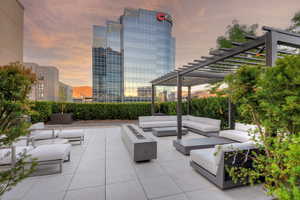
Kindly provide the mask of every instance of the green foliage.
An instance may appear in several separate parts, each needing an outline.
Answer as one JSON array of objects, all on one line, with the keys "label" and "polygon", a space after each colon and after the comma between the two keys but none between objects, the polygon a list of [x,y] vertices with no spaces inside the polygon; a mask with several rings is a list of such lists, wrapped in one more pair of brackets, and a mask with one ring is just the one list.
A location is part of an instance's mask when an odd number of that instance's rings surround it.
[{"label": "green foliage", "polygon": [[[35,76],[30,70],[26,69],[19,63],[15,63],[10,65],[0,67],[0,139],[0,148],[7,148],[20,137],[27,134],[27,128],[31,125],[24,120],[24,115],[30,114],[30,104],[27,99],[27,96],[30,91],[32,85],[35,81]],[[32,171],[33,165],[28,170],[24,169],[24,164],[23,159],[27,158],[25,155],[21,155],[20,159],[15,165],[8,169],[1,171],[0,178],[0,196],[23,179],[29,175]]]},{"label": "green foliage", "polygon": [[277,60],[276,66],[272,67],[260,66],[246,66],[241,68],[234,74],[227,76],[226,81],[229,86],[227,92],[229,97],[235,103],[240,105],[241,116],[251,117],[252,122],[258,126],[257,134],[259,135],[259,142],[256,138],[258,148],[265,153],[252,156],[253,164],[253,169],[237,168],[231,168],[229,171],[232,176],[242,178],[244,180],[248,180],[252,183],[257,182],[260,177],[264,177],[264,186],[270,195],[274,195],[279,199],[300,199],[300,152],[299,154],[300,145],[300,56],[288,56]]},{"label": "green foliage", "polygon": [[[194,99],[192,100],[191,105],[191,115],[195,116],[212,118],[216,119],[220,119],[222,121],[222,125],[221,125],[223,128],[228,126],[228,99],[224,97],[207,97],[209,98]],[[163,102],[165,103],[161,103],[160,107],[162,112],[169,115],[176,115],[176,102]],[[187,114],[187,102],[183,102],[183,114]]]},{"label": "green foliage", "polygon": [[237,20],[233,20],[231,25],[228,25],[227,28],[225,35],[217,38],[217,48],[229,48],[233,47],[231,43],[232,42],[245,42],[248,40],[244,37],[247,35],[251,35],[256,36],[256,31],[258,27],[258,24],[254,24],[249,26],[248,25],[240,24],[239,23]]},{"label": "green foliage", "polygon": [[52,102],[48,102],[44,101],[42,102],[33,102],[34,105],[33,108],[35,111],[35,113],[41,113],[36,115],[32,115],[32,122],[47,121],[52,113],[61,113],[61,108],[63,104],[64,109],[64,113],[73,113],[73,118],[76,120],[105,120],[109,119],[132,120],[136,120],[140,116],[146,116],[151,115],[151,103],[70,103]]},{"label": "green foliage", "polygon": [[292,30],[294,30],[298,27],[300,27],[300,11],[298,11],[298,13],[297,11],[291,20],[292,24],[288,30],[294,31]]}]

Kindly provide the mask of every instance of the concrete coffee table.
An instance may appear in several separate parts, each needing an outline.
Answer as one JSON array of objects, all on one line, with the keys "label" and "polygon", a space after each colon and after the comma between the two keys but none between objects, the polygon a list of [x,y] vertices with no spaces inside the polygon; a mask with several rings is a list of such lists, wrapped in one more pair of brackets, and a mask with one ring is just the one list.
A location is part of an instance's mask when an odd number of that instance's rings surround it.
[{"label": "concrete coffee table", "polygon": [[[152,131],[153,135],[158,136],[156,137],[171,136],[176,136],[177,134],[177,127],[164,127],[160,128],[152,128]],[[188,133],[188,129],[184,128],[182,128],[182,134],[184,135]]]}]

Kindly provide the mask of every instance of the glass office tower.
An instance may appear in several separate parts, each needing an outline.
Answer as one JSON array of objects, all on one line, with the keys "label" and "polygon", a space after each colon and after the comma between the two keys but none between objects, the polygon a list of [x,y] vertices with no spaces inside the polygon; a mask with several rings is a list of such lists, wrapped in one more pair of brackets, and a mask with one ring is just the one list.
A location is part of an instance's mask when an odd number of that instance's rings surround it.
[{"label": "glass office tower", "polygon": [[93,95],[95,101],[106,102],[151,101],[151,86],[150,81],[174,69],[175,53],[175,40],[172,36],[172,20],[169,14],[141,9],[130,9],[126,8],[123,13],[118,22],[114,22],[108,21],[106,27],[94,26],[93,61]]}]

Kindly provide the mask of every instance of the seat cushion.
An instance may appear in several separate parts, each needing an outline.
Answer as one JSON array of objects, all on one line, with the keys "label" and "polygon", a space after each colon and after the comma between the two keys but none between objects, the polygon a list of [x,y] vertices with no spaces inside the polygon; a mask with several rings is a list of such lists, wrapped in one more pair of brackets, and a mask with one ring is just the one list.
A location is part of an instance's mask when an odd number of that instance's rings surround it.
[{"label": "seat cushion", "polygon": [[246,142],[251,140],[252,138],[252,137],[248,132],[236,130],[223,130],[219,132],[219,136],[222,137],[234,140],[240,142]]},{"label": "seat cushion", "polygon": [[192,121],[184,121],[183,124],[186,127],[192,128],[203,132],[217,132],[219,131],[219,127],[213,126],[214,125],[204,124]]},{"label": "seat cushion", "polygon": [[247,124],[239,123],[235,123],[235,130],[243,131],[247,132],[252,131],[252,132],[256,130],[257,128],[257,126],[255,125]]},{"label": "seat cushion", "polygon": [[31,136],[36,140],[46,139],[50,139],[55,137],[57,136],[55,132],[54,131],[54,134],[52,130],[36,130],[31,132]]},{"label": "seat cushion", "polygon": [[163,127],[172,127],[177,126],[177,121],[158,121],[154,122],[145,122],[140,124],[140,127],[143,128],[148,128]]},{"label": "seat cushion", "polygon": [[28,158],[28,162],[29,161],[33,158],[37,159],[37,161],[42,161],[61,160],[66,160],[71,150],[71,145],[69,144],[51,144],[49,145],[42,145],[35,148],[30,151],[29,150],[29,154],[32,157]]},{"label": "seat cushion", "polygon": [[59,133],[58,131],[58,137],[63,138],[68,138],[79,137],[83,137],[84,135],[84,131],[81,129],[67,129],[63,130],[62,129]]},{"label": "seat cushion", "polygon": [[[1,149],[0,152],[0,165],[4,165],[11,164],[11,149],[9,148],[7,149]],[[30,146],[17,146],[16,149],[16,159],[20,158],[22,155],[23,154],[28,152],[34,148]]]},{"label": "seat cushion", "polygon": [[44,129],[45,127],[45,126],[44,122],[40,122],[38,123],[32,124],[29,129],[29,130],[40,129]]},{"label": "seat cushion", "polygon": [[192,161],[196,163],[200,166],[208,171],[213,174],[216,175],[217,171],[217,166],[215,162],[214,155],[214,149],[212,148],[208,148],[210,149],[206,149],[192,150],[190,153],[190,157]]}]

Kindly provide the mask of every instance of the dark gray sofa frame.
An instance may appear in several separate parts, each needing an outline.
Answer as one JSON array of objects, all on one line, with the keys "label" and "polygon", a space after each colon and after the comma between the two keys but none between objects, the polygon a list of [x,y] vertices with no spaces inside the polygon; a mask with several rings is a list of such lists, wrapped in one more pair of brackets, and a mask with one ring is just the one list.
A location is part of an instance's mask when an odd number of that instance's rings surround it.
[{"label": "dark gray sofa frame", "polygon": [[253,152],[259,153],[258,149],[252,149],[250,150],[245,150],[236,152],[235,156],[233,151],[229,152],[224,152],[222,156],[221,157],[221,162],[220,162],[218,167],[217,174],[215,175],[211,173],[207,170],[198,164],[193,161],[190,161],[190,166],[194,168],[197,172],[203,176],[208,180],[217,186],[218,188],[223,189],[228,189],[245,185],[249,184],[240,182],[235,183],[230,176],[225,167],[225,166],[229,167],[232,166],[241,167],[252,168],[252,160],[248,158],[246,162],[245,159],[245,154],[247,153],[251,154]]}]

